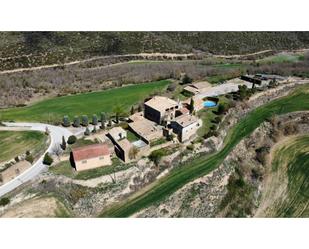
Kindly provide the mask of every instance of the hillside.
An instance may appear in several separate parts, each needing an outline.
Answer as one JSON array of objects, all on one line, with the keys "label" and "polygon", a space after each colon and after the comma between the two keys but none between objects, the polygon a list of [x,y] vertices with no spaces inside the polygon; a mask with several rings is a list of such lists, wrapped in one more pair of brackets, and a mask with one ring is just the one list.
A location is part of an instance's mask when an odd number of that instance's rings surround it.
[{"label": "hillside", "polygon": [[269,49],[276,50],[306,48],[309,44],[309,32],[0,32],[0,70],[7,70],[16,68],[27,67],[60,63],[102,55],[109,55],[148,52],[163,52],[176,53],[203,52],[217,54],[240,54],[254,52]]}]

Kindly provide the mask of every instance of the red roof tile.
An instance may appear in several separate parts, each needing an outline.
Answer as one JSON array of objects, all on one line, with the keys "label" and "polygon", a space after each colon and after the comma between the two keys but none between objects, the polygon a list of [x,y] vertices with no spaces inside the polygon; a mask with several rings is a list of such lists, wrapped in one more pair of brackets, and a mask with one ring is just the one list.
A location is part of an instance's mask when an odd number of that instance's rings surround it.
[{"label": "red roof tile", "polygon": [[73,149],[72,150],[74,160],[77,161],[93,158],[95,158],[100,156],[109,155],[110,153],[107,145],[105,144],[92,144],[94,145],[89,145]]}]

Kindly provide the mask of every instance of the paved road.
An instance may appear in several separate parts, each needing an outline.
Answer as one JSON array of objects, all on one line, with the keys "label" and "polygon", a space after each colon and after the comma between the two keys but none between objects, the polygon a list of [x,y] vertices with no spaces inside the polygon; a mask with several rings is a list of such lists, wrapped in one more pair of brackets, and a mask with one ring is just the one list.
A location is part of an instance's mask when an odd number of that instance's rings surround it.
[{"label": "paved road", "polygon": [[40,158],[28,169],[17,177],[12,180],[4,185],[0,186],[0,197],[13,190],[25,182],[31,180],[39,174],[48,167],[42,163],[45,152],[51,152],[53,147],[57,144],[61,143],[62,139],[62,136],[64,136],[66,140],[70,135],[74,134],[66,128],[50,125],[39,123],[4,123],[8,128],[8,130],[17,128],[40,131],[45,132],[47,126],[50,132],[51,142],[48,148]]}]

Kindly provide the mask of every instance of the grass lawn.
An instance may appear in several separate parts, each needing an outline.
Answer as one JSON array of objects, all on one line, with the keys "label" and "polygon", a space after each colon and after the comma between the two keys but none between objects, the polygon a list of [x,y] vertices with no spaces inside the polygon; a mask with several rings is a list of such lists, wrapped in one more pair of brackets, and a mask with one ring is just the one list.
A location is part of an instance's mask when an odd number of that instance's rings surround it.
[{"label": "grass lawn", "polygon": [[127,134],[127,138],[130,142],[134,142],[140,139],[138,136],[128,129],[126,129]]},{"label": "grass lawn", "polygon": [[192,160],[187,164],[181,167],[176,168],[171,173],[150,185],[123,201],[115,204],[101,213],[101,217],[127,217],[150,205],[161,201],[189,182],[197,178],[209,173],[220,165],[236,145],[244,138],[250,134],[265,120],[275,115],[304,110],[309,110],[309,97],[308,86],[305,86],[298,89],[291,95],[272,101],[267,104],[257,108],[241,119],[229,132],[225,139],[223,148],[219,151],[210,155],[202,156]]},{"label": "grass lawn", "polygon": [[210,127],[212,126],[216,126],[218,125],[212,122],[218,115],[213,112],[216,112],[218,109],[218,105],[221,104],[228,104],[230,100],[228,99],[224,96],[218,96],[219,100],[217,106],[203,109],[198,112],[198,117],[202,119],[203,123],[201,128],[198,129],[197,133],[200,137],[206,134],[210,131]]},{"label": "grass lawn", "polygon": [[0,142],[1,146],[0,155],[0,162],[6,161],[26,152],[27,150],[32,151],[32,155],[38,153],[40,150],[45,148],[45,144],[47,140],[47,136],[43,133],[36,131],[0,131]]},{"label": "grass lawn", "polygon": [[112,113],[115,106],[118,105],[122,106],[125,111],[130,111],[131,106],[141,101],[152,93],[159,91],[164,91],[170,82],[168,79],[155,82],[132,85],[103,91],[67,96],[59,97],[39,102],[30,106],[25,107],[5,109],[0,111],[0,116],[2,120],[29,121],[37,121],[41,122],[56,121],[61,121],[64,115],[68,115],[72,120],[75,115],[87,115],[90,119],[92,114],[99,114],[101,112]]},{"label": "grass lawn", "polygon": [[49,168],[50,169],[48,170],[57,175],[63,175],[74,179],[85,180],[94,178],[99,177],[105,175],[111,174],[118,171],[125,170],[131,167],[133,165],[127,164],[122,164],[118,158],[114,158],[113,160],[112,158],[112,165],[88,170],[84,171],[77,172],[71,165],[69,161],[65,161],[61,162],[60,163]]}]

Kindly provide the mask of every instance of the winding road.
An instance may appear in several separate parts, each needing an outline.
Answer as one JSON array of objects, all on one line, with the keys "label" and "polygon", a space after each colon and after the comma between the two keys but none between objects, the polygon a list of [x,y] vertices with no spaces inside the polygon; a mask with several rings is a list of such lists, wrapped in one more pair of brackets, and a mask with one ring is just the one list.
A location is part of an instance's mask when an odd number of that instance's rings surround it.
[{"label": "winding road", "polygon": [[50,144],[48,148],[44,153],[31,167],[9,182],[1,186],[0,187],[0,197],[4,195],[13,190],[25,182],[29,181],[35,177],[43,171],[47,169],[47,166],[43,164],[43,157],[46,152],[51,152],[53,147],[58,144],[60,144],[62,140],[62,136],[64,136],[66,140],[69,136],[74,134],[69,130],[62,127],[39,123],[3,123],[7,126],[1,128],[1,130],[17,130],[15,129],[24,130],[31,130],[45,132],[47,127],[50,133],[50,137],[51,139]]}]

